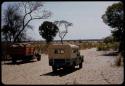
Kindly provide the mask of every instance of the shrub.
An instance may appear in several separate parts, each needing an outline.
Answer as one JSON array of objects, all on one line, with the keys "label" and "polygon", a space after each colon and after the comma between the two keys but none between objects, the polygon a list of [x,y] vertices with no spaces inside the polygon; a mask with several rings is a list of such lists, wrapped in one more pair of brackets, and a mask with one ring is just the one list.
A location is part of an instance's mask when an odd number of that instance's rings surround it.
[{"label": "shrub", "polygon": [[98,51],[105,50],[112,50],[110,49],[115,50],[119,49],[118,48],[118,43],[114,42],[115,43],[102,43],[98,44],[97,49]]}]

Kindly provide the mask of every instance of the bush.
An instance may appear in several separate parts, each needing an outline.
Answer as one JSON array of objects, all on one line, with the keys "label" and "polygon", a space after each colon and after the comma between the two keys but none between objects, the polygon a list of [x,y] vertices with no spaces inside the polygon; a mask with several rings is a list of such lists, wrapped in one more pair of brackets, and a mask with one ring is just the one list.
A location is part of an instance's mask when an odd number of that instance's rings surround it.
[{"label": "bush", "polygon": [[118,43],[114,43],[116,42],[112,43],[102,43],[98,44],[97,49],[98,51],[105,50],[111,50],[111,49],[116,51],[118,48]]}]

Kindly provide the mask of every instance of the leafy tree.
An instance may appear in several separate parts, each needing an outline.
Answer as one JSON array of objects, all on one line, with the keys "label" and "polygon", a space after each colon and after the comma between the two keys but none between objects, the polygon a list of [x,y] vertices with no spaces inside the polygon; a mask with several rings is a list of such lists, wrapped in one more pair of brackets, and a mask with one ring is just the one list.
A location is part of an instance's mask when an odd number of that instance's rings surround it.
[{"label": "leafy tree", "polygon": [[122,53],[122,56],[125,52],[125,38],[124,40],[125,34],[125,28],[123,27],[124,25],[124,14],[123,3],[121,2],[117,3],[116,3],[108,7],[104,15],[102,15],[102,20],[103,18],[104,23],[113,28],[112,33],[113,37],[114,35],[115,40],[119,42],[120,44],[119,48],[119,52]]},{"label": "leafy tree", "polygon": [[49,42],[53,41],[54,38],[59,30],[57,26],[53,23],[48,21],[44,21],[42,25],[41,23],[41,26],[39,28],[39,32],[41,36],[45,39],[47,43],[51,43]]}]

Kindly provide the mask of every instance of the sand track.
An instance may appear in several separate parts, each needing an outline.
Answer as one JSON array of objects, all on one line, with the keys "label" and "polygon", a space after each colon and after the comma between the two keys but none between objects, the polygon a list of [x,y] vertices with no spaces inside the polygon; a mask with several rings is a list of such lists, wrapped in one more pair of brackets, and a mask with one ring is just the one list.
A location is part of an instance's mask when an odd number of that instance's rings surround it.
[{"label": "sand track", "polygon": [[103,53],[105,52],[101,51],[96,51],[96,49],[95,48],[91,48],[93,49],[81,50],[81,54],[85,56],[84,59],[83,68],[81,69],[77,69],[73,71],[67,71],[67,72],[62,70],[57,73],[53,73],[51,67],[48,63],[48,59],[47,55],[43,54],[42,53],[42,57],[41,61],[36,61],[36,60],[26,63],[15,64],[15,65],[8,62],[2,62],[2,83],[5,84],[42,84],[64,84],[62,85],[67,84],[121,84],[123,83],[124,75],[124,70],[123,66],[119,67],[112,66],[111,64],[113,64],[114,58],[113,56],[104,56]]}]

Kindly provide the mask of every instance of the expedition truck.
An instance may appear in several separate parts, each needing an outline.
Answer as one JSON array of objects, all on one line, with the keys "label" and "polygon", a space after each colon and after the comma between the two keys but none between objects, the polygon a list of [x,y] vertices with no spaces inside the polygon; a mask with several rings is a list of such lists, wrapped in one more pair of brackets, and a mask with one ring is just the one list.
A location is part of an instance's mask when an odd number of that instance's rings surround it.
[{"label": "expedition truck", "polygon": [[28,43],[16,43],[14,44],[9,46],[8,50],[8,54],[9,54],[11,58],[12,56],[12,62],[15,63],[16,63],[17,60],[30,61],[28,60],[37,59],[39,62],[41,59],[40,49],[39,49],[36,47]]},{"label": "expedition truck", "polygon": [[52,66],[52,70],[54,71],[58,71],[56,70],[61,68],[65,69],[67,69],[72,68],[70,69],[75,69],[75,65],[76,67],[78,64],[79,68],[82,68],[82,64],[84,60],[84,56],[80,55],[79,46],[74,45],[70,44],[52,44],[51,46],[50,44],[48,51],[49,65]]}]

